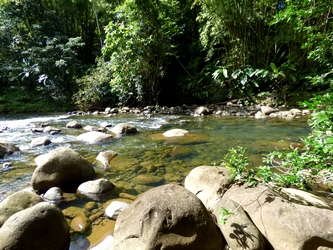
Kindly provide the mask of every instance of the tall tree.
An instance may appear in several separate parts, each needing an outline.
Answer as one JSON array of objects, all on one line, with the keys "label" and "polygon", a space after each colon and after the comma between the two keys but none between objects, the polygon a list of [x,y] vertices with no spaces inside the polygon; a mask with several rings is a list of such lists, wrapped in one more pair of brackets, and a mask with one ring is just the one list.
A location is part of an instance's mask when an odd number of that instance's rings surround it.
[{"label": "tall tree", "polygon": [[174,0],[158,1],[127,0],[123,5],[118,7],[115,11],[115,20],[110,22],[106,29],[106,44],[103,50],[104,56],[110,59],[113,77],[110,81],[111,90],[125,103],[131,100],[135,100],[144,103],[156,103],[160,88],[160,81],[165,76],[165,72],[167,65],[167,57],[175,52],[175,47],[172,38],[181,32],[177,24],[180,11],[179,2]]}]

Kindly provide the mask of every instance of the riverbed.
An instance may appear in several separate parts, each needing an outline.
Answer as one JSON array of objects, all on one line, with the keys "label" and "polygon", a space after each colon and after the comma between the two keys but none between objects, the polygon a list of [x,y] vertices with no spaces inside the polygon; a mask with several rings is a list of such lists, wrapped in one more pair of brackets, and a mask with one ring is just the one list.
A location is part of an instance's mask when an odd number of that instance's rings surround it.
[{"label": "riverbed", "polygon": [[[308,116],[300,116],[289,119],[278,118],[260,119],[249,117],[206,115],[198,117],[174,114],[170,115],[154,114],[146,115],[124,114],[116,114],[110,117],[106,117],[102,114],[96,115],[74,115],[68,116],[62,113],[52,113],[38,114],[10,114],[0,116],[1,142],[13,143],[21,150],[0,160],[0,166],[7,162],[11,164],[9,169],[0,169],[0,201],[10,194],[30,186],[30,180],[35,167],[34,159],[38,156],[61,146],[71,147],[90,161],[94,166],[97,173],[97,178],[104,177],[116,185],[118,194],[125,194],[134,197],[153,187],[169,183],[174,183],[182,185],[186,176],[194,167],[202,165],[220,165],[229,149],[240,146],[247,149],[246,155],[252,168],[262,164],[261,160],[264,155],[274,150],[285,150],[292,142],[294,146],[301,143],[301,137],[308,135],[311,131],[307,123]],[[79,135],[86,132],[83,128],[79,129],[66,128],[66,124],[72,121],[77,121],[84,126],[88,125],[100,127],[102,123],[114,126],[120,123],[128,123],[137,128],[138,132],[134,134],[115,137],[108,141],[92,145],[75,139]],[[110,162],[111,168],[106,169],[95,159],[100,151],[113,150],[119,155]],[[191,136],[186,138],[168,139],[161,135],[166,131],[174,128],[180,128],[189,131]],[[46,123],[61,130],[61,133],[53,135],[32,132],[33,128],[39,127]],[[30,143],[33,139],[42,136],[46,136],[52,141],[51,145],[31,148]],[[71,205],[83,207],[89,201],[81,198],[80,202],[67,203],[67,207]],[[108,134],[110,128],[105,128]]]}]

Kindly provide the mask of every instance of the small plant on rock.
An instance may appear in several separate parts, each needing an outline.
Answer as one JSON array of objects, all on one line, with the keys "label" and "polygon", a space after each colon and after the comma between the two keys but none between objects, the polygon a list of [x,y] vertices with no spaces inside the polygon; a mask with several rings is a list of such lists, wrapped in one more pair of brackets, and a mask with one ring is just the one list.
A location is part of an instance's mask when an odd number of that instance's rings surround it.
[{"label": "small plant on rock", "polygon": [[254,185],[258,182],[254,179],[255,175],[255,171],[251,169],[248,169],[248,159],[245,155],[246,149],[239,146],[238,146],[237,150],[233,148],[229,150],[229,152],[225,157],[223,162],[222,165],[224,165],[231,171],[231,175],[233,179],[237,182],[246,182],[250,184],[250,186]]}]

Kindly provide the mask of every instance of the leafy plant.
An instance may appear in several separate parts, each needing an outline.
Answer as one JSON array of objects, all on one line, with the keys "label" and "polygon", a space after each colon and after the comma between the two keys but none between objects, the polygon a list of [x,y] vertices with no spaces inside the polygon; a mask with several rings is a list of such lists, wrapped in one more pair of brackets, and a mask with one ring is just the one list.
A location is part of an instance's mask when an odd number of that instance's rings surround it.
[{"label": "leafy plant", "polygon": [[249,183],[250,186],[257,184],[257,180],[253,178],[255,173],[252,169],[248,169],[248,159],[245,155],[246,149],[242,148],[243,147],[238,146],[237,150],[233,148],[229,150],[229,152],[225,157],[223,162],[222,165],[226,166],[231,172],[231,177],[237,182],[245,182]]},{"label": "leafy plant", "polygon": [[224,225],[226,222],[228,217],[233,214],[230,210],[222,207],[220,209],[220,220],[218,222],[219,224]]},{"label": "leafy plant", "polygon": [[255,169],[247,169],[247,159],[244,155],[245,149],[239,147],[237,150],[231,149],[229,154],[226,156],[224,164],[229,168],[236,181],[241,182],[247,182],[251,185],[261,182],[269,185],[272,187],[292,187],[307,190],[311,190],[313,186],[319,181],[328,182],[333,183],[333,173],[332,169],[333,165],[332,161],[333,155],[333,96],[332,91],[322,95],[318,95],[309,101],[303,103],[305,106],[313,110],[313,112],[309,120],[309,124],[313,131],[310,135],[302,139],[303,147],[299,148],[290,146],[289,150],[281,151],[274,151],[265,156],[263,160],[264,165],[260,166]]}]

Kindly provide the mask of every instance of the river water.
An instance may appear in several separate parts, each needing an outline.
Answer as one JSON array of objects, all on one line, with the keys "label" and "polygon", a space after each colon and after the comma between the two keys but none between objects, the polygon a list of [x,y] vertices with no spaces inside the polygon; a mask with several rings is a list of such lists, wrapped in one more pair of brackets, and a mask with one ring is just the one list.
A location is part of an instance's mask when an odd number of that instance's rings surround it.
[{"label": "river water", "polygon": [[[273,150],[285,148],[291,142],[296,143],[300,142],[300,137],[305,136],[310,132],[306,116],[289,120],[274,118],[267,120],[257,120],[251,117],[245,118],[230,116],[209,116],[197,117],[181,115],[153,115],[149,117],[125,114],[120,114],[107,118],[102,115],[94,116],[73,116],[61,120],[63,114],[56,113],[48,114],[16,114],[0,116],[0,128],[8,128],[0,134],[0,142],[10,142],[21,148],[19,152],[0,160],[1,165],[5,162],[11,162],[11,168],[7,171],[0,169],[0,199],[8,193],[19,190],[30,185],[30,178],[35,167],[34,158],[39,155],[61,146],[68,146],[77,151],[93,163],[98,171],[113,182],[121,182],[124,187],[124,191],[136,195],[153,186],[173,182],[182,183],[188,172],[193,168],[200,165],[220,164],[228,150],[240,146],[246,148],[250,166],[257,166],[261,164],[262,156]],[[99,127],[101,123],[105,122],[114,125],[125,122],[137,127],[138,134],[121,136],[99,144],[91,145],[76,140],[77,135],[87,132],[82,129],[72,129],[66,128],[66,124],[74,119],[83,125],[90,125]],[[44,147],[30,148],[29,144],[33,138],[41,137],[46,135],[31,132],[31,128],[40,126],[43,122],[60,129],[62,133],[55,135],[47,135],[53,143]],[[99,151],[112,150],[117,152],[118,156],[111,161],[111,169],[104,170],[95,159]],[[187,130],[194,135],[188,139],[182,138],[174,140],[163,138],[162,133],[173,128],[179,128]]]},{"label": "river water", "polygon": [[[118,114],[112,117],[106,117],[99,115],[72,116],[65,119],[61,113],[50,113],[46,114],[12,114],[0,116],[0,127],[3,131],[0,135],[0,142],[14,143],[21,150],[0,160],[0,201],[13,192],[29,187],[32,174],[35,168],[34,158],[39,155],[61,146],[71,147],[93,163],[99,177],[105,177],[117,186],[119,193],[125,193],[135,196],[155,186],[170,183],[183,184],[186,175],[196,166],[220,164],[230,148],[243,147],[247,149],[246,153],[251,167],[259,166],[264,155],[276,149],[281,150],[287,148],[290,143],[300,143],[300,137],[308,135],[310,131],[307,121],[307,117],[301,117],[290,120],[275,118],[264,120],[257,120],[252,117],[245,118],[232,116],[206,116],[196,117],[184,115],[162,115],[140,116],[128,114]],[[66,128],[66,124],[74,119],[83,125],[99,126],[104,122],[114,125],[125,122],[134,126],[139,130],[136,134],[117,137],[105,142],[92,145],[76,140],[77,135],[87,132],[83,129],[74,129]],[[31,140],[46,134],[32,133],[31,128],[38,127],[43,123],[47,123],[52,126],[61,129],[61,133],[56,135],[47,135],[52,142],[49,146],[30,148]],[[100,151],[113,150],[119,155],[111,161],[111,168],[105,170],[95,159]],[[191,136],[177,139],[165,139],[162,134],[166,131],[174,128],[181,128],[189,131]],[[11,168],[7,170],[1,168],[4,162],[11,162]]]}]

